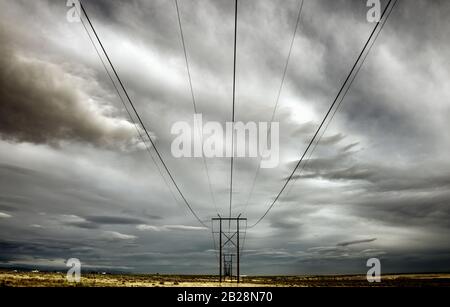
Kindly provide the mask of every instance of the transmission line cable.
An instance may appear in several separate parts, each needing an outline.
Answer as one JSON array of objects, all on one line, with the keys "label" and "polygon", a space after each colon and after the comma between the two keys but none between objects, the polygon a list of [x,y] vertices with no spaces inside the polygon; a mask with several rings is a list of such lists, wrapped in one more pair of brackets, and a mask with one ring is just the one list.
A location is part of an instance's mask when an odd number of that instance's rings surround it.
[{"label": "transmission line cable", "polygon": [[[303,10],[304,0],[301,0],[298,13],[296,22],[292,38],[290,45],[288,54],[283,73],[280,86],[278,90],[277,96],[272,114],[269,124],[268,136],[271,132],[271,123],[273,122],[278,108],[279,102],[284,85],[285,80],[286,78],[289,65],[295,41],[301,19],[302,12]],[[260,171],[261,167],[261,157],[259,157],[258,166],[256,170],[248,196],[245,203],[243,211],[246,212],[248,206],[251,199],[253,195],[257,180],[259,176]]]},{"label": "transmission line cable", "polygon": [[137,119],[149,140],[163,166],[170,178],[173,184],[189,210],[192,214],[202,226],[208,228],[206,224],[201,220],[192,207],[182,192],[165,162],[151,137],[138,112],[124,85],[117,72],[103,44],[100,39],[98,34],[93,25],[81,0],[80,1],[80,6],[82,11],[86,18],[108,62],[126,97],[129,102],[131,107],[135,114]]},{"label": "transmission line cable", "polygon": [[[197,105],[194,93],[190,67],[188,59],[187,50],[185,42],[184,33],[182,25],[178,0],[175,0],[175,4],[177,15],[181,39],[187,71],[188,78],[191,96],[194,110],[194,114],[199,114],[198,112]],[[219,213],[218,210],[217,205],[212,186],[211,179],[209,172],[209,169],[207,164],[206,159],[203,153],[203,147],[202,152],[203,164],[206,174],[211,198],[213,202],[216,212]],[[203,137],[202,128],[198,126],[199,130],[198,132],[202,142],[202,148],[203,146]]]},{"label": "transmission line cable", "polygon": [[[371,33],[363,48],[344,82],[322,121],[317,130],[310,141],[306,149],[288,178],[286,180],[280,191],[275,198],[263,215],[258,219],[256,223],[248,228],[252,228],[259,224],[267,215],[271,210],[279,199],[281,195],[284,191],[296,172],[300,165],[303,161],[310,148],[311,148],[325,123],[328,117],[331,113],[339,98],[343,92],[347,84],[354,72],[357,66],[364,54],[378,28],[379,28],[380,22],[378,22]],[[390,0],[384,10],[381,16],[380,20],[382,20],[386,13],[390,5],[393,0]]]},{"label": "transmission line cable", "polygon": [[[234,134],[235,112],[236,90],[236,68],[237,46],[237,37],[238,15],[238,0],[235,0],[235,11],[234,18],[235,16],[234,31],[234,47],[233,70],[233,90],[232,96],[233,94],[232,101],[232,135],[231,146],[230,181],[229,209],[229,217],[231,218],[232,214],[233,188],[233,181],[234,159]],[[229,229],[230,227],[231,219],[229,222]]]}]

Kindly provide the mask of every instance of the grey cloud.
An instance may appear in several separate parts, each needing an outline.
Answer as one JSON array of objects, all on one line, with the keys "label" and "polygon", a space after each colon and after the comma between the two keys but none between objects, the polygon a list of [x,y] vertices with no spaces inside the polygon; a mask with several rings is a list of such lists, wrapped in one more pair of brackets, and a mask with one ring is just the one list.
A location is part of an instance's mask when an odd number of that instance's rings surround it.
[{"label": "grey cloud", "polygon": [[0,95],[2,99],[2,111],[0,115],[0,134],[4,139],[13,141],[24,142],[58,144],[62,141],[77,141],[102,146],[117,146],[117,144],[132,144],[135,133],[131,124],[126,121],[101,114],[99,106],[97,112],[93,109],[96,105],[90,105],[88,96],[82,94],[80,88],[88,85],[88,80],[82,81],[66,72],[56,65],[38,59],[26,58],[15,53],[12,49],[11,39],[3,29],[0,33],[0,83]]},{"label": "grey cloud", "polygon": [[277,228],[279,229],[290,230],[294,232],[296,232],[302,225],[297,221],[279,218],[279,219],[271,221],[271,227]]},{"label": "grey cloud", "polygon": [[65,225],[70,226],[76,227],[84,229],[98,229],[99,227],[100,226],[96,224],[88,221],[69,221],[71,222],[66,222],[64,223]]},{"label": "grey cloud", "polygon": [[105,239],[112,241],[124,241],[135,240],[137,237],[133,235],[125,234],[115,231],[105,231],[103,235]]},{"label": "grey cloud", "polygon": [[330,145],[338,143],[344,139],[345,139],[345,136],[343,134],[339,133],[334,135],[326,137],[322,137],[319,144],[322,145]]},{"label": "grey cloud", "polygon": [[[18,174],[24,176],[33,176],[40,175],[36,171],[26,168],[8,164],[0,164],[0,170],[4,172],[9,172]],[[9,201],[17,202],[17,200],[23,200],[23,197],[20,197],[2,196],[3,199]]]},{"label": "grey cloud", "polygon": [[379,163],[377,165],[355,161],[349,158],[351,156],[336,156],[332,158],[306,160],[305,174],[299,174],[293,177],[297,179],[306,178],[320,178],[328,180],[355,180],[366,181],[368,185],[366,188],[370,191],[377,191],[381,192],[394,191],[423,190],[440,188],[444,188],[450,185],[450,177],[446,168],[440,169],[435,169],[431,164],[417,164],[412,172],[409,168],[405,168],[397,166],[389,166]]},{"label": "grey cloud", "polygon": [[450,194],[447,192],[431,193],[416,193],[397,196],[393,193],[391,194],[368,197],[362,201],[350,201],[354,204],[357,214],[369,217],[383,221],[392,225],[419,225],[424,222],[431,227],[449,227],[450,210],[448,205],[450,202]]},{"label": "grey cloud", "polygon": [[12,218],[13,216],[9,214],[1,212],[0,213],[0,218]]},{"label": "grey cloud", "polygon": [[337,246],[343,246],[343,247],[357,244],[368,243],[372,242],[376,240],[376,238],[372,238],[370,239],[364,239],[358,240],[348,241],[337,243]]},{"label": "grey cloud", "polygon": [[178,225],[166,225],[164,227],[170,230],[176,230],[187,231],[194,230],[192,231],[201,230],[207,230],[207,228],[203,227],[196,226]]},{"label": "grey cloud", "polygon": [[[0,198],[0,203],[11,204],[11,205],[16,204],[26,204],[30,202],[30,199],[27,198],[19,195],[1,195]],[[0,164],[0,168],[7,170],[9,169],[14,171],[23,172],[24,172],[24,170],[10,165]]]},{"label": "grey cloud", "polygon": [[0,210],[5,211],[12,212],[17,211],[17,209],[11,206],[4,205],[0,204]]},{"label": "grey cloud", "polygon": [[[297,174],[295,178],[299,178],[303,175],[299,172],[302,170],[308,172],[314,172],[319,173],[323,171],[339,169],[346,165],[352,162],[351,157],[352,152],[347,152],[343,153],[339,153],[330,157],[316,158],[305,158],[300,166],[297,170]],[[293,170],[296,165],[297,165],[298,161],[294,161],[286,164],[289,170]]]},{"label": "grey cloud", "polygon": [[65,225],[77,227],[85,229],[97,229],[102,226],[111,225],[136,225],[145,223],[145,221],[141,219],[129,217],[113,216],[87,216],[81,217],[75,216],[72,218],[63,218],[62,223]]},{"label": "grey cloud", "polygon": [[144,217],[148,219],[155,220],[160,220],[164,218],[158,215],[152,214],[147,211],[149,211],[148,209],[144,209],[139,211],[131,209],[125,209],[121,211],[123,212],[122,213],[130,215],[140,216]]},{"label": "grey cloud", "polygon": [[[325,161],[314,161],[312,166],[308,167],[307,169],[311,168],[312,169],[314,168],[315,172],[302,175],[296,175],[293,179],[310,178],[320,178],[328,180],[370,180],[373,175],[373,170],[362,168],[364,167],[352,166],[347,168],[327,171],[322,171],[328,168],[321,166],[328,163],[322,163]],[[318,169],[315,169],[314,166],[318,166]]]},{"label": "grey cloud", "polygon": [[331,246],[320,246],[318,247],[313,247],[308,249],[308,252],[319,253],[333,253],[337,251],[339,251],[343,250],[337,247]]},{"label": "grey cloud", "polygon": [[163,231],[167,231],[165,230],[172,231],[203,231],[208,230],[208,228],[199,226],[179,225],[168,225],[158,226],[143,224],[136,226],[136,228],[142,231],[158,231],[156,232]]},{"label": "grey cloud", "polygon": [[359,142],[356,142],[345,146],[340,150],[343,152],[347,152],[359,145]]},{"label": "grey cloud", "polygon": [[144,223],[144,221],[140,219],[127,217],[109,216],[85,216],[85,219],[90,222],[98,224],[115,225],[133,225],[140,224]]}]

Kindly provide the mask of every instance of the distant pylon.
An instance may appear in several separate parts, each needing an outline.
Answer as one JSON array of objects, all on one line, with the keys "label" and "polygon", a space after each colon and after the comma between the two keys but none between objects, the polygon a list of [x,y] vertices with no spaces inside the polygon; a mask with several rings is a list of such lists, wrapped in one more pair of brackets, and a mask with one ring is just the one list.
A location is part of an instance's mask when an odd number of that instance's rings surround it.
[{"label": "distant pylon", "polygon": [[[223,277],[229,277],[233,280],[233,257],[236,256],[236,274],[235,276],[238,283],[240,282],[240,226],[241,221],[247,221],[247,218],[241,218],[241,214],[240,216],[234,218],[230,217],[226,218],[222,218],[220,215],[216,218],[212,218],[212,228],[213,236],[218,233],[219,237],[219,281],[222,282]],[[229,223],[228,231],[224,232],[222,222],[227,220]],[[232,248],[228,250],[235,250],[235,252],[230,252],[224,253],[224,248],[229,247],[230,245]],[[219,231],[214,231],[214,222],[219,223]],[[232,227],[234,223],[235,227],[233,229]]]}]

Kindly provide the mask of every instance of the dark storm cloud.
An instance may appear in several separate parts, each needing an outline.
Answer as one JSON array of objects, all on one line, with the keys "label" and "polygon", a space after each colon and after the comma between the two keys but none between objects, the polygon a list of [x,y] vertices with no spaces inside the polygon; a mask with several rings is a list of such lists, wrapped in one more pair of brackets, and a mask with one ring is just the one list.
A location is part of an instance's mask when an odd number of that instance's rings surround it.
[{"label": "dark storm cloud", "polygon": [[[39,175],[39,173],[33,170],[27,168],[6,164],[0,164],[0,170],[1,172],[10,173],[15,173],[19,175],[26,176],[35,176]],[[23,200],[24,199],[19,197],[19,198],[8,196],[2,196],[3,200],[15,202],[20,201],[18,202],[22,202],[21,199]]]},{"label": "dark storm cloud", "polygon": [[343,247],[357,244],[368,243],[372,242],[376,240],[376,238],[370,238],[372,239],[368,239],[356,240],[343,242],[337,243],[337,246],[343,246]]},{"label": "dark storm cloud", "polygon": [[[17,255],[32,256],[38,258],[63,258],[69,249],[74,255],[79,256],[93,253],[94,247],[87,248],[87,247],[81,248],[73,248],[73,245],[77,243],[74,241],[68,242],[52,240],[45,242],[38,240],[36,242],[16,241],[8,240],[10,241],[0,241],[0,246],[2,249],[3,255],[7,257],[10,260],[14,259]],[[88,244],[84,243],[85,246]]]},{"label": "dark storm cloud", "polygon": [[[68,242],[53,240],[52,241],[42,242],[10,241],[1,241],[0,246],[3,250],[1,267],[9,267],[29,269],[35,269],[37,268],[55,270],[65,270],[66,266],[67,256],[83,259],[82,264],[82,268],[84,272],[92,270],[97,270],[115,272],[127,271],[129,268],[119,265],[106,255],[98,248],[93,245],[89,246],[84,242],[75,242],[77,241]],[[82,248],[74,247],[74,245],[83,246]]]},{"label": "dark storm cloud", "polygon": [[317,129],[317,124],[312,122],[308,122],[306,123],[301,125],[293,132],[291,136],[294,137],[301,136],[305,134],[311,135],[315,134],[314,133]]},{"label": "dark storm cloud", "polygon": [[148,209],[144,209],[140,211],[138,211],[131,209],[126,209],[122,210],[122,213],[130,215],[132,215],[144,217],[148,219],[155,220],[160,220],[164,218],[162,217],[157,215],[151,214],[147,211],[149,211]]},{"label": "dark storm cloud", "polygon": [[68,222],[63,222],[64,225],[69,226],[77,227],[83,229],[97,229],[101,226],[100,225],[87,221],[66,221]]},{"label": "dark storm cloud", "polygon": [[[336,156],[329,159],[319,159],[308,161],[303,174],[294,176],[295,180],[302,182],[316,179],[342,183],[353,182],[354,187],[358,187],[359,192],[352,197],[341,199],[339,195],[335,201],[351,206],[354,213],[362,217],[373,219],[393,225],[416,225],[421,221],[433,227],[448,227],[450,197],[448,190],[450,183],[450,178],[447,167],[441,165],[440,169],[433,167],[433,163],[419,164],[415,165],[414,171],[398,166],[388,166],[383,163],[373,164],[363,163],[353,160],[347,155],[340,158]],[[295,200],[298,194],[285,198],[291,201]]]},{"label": "dark storm cloud", "polygon": [[83,84],[78,80],[66,73],[57,66],[37,60],[21,58],[13,52],[10,35],[0,30],[0,94],[2,98],[0,118],[0,134],[4,139],[20,142],[45,143],[57,144],[61,141],[79,141],[101,146],[111,146],[117,143],[131,143],[134,131],[131,125],[112,118],[105,117],[94,110],[87,101],[88,97],[81,94],[78,90]]},{"label": "dark storm cloud", "polygon": [[295,175],[293,179],[310,178],[320,178],[332,181],[337,180],[356,180],[365,181],[369,184],[365,187],[370,191],[380,191],[378,192],[418,190],[427,191],[450,186],[450,178],[447,167],[440,169],[435,168],[432,163],[422,164],[416,164],[413,172],[409,169],[396,166],[388,166],[381,163],[375,164],[362,163],[357,161],[352,161],[349,155],[345,154],[322,159],[315,159],[305,160],[304,174]]},{"label": "dark storm cloud", "polygon": [[[1,195],[0,198],[0,203],[4,203],[13,205],[16,204],[26,204],[30,202],[30,199],[27,198],[19,195]],[[0,165],[0,168],[11,168],[11,166],[9,165]]]},{"label": "dark storm cloud", "polygon": [[395,196],[396,193],[374,197],[369,197],[360,202],[355,205],[355,210],[358,214],[385,222],[394,225],[419,225],[423,223],[431,226],[428,227],[441,227],[448,228],[450,225],[450,193],[443,191],[444,192],[427,193],[407,194],[403,196]]},{"label": "dark storm cloud", "polygon": [[347,152],[359,145],[359,142],[355,142],[357,143],[353,143],[342,148],[341,151],[343,152]]},{"label": "dark storm cloud", "polygon": [[296,232],[301,226],[302,225],[297,222],[299,221],[294,221],[284,218],[286,219],[280,218],[277,219],[272,221],[271,223],[271,227],[285,230],[286,231],[292,231]]},{"label": "dark storm cloud", "polygon": [[[353,166],[346,168],[334,170],[329,170],[328,166],[331,164],[326,161],[308,160],[305,162],[308,163],[306,167],[305,166],[306,171],[310,170],[314,172],[294,176],[293,179],[310,178],[317,178],[329,180],[370,180],[374,174],[371,170],[361,167]],[[313,165],[309,165],[309,161],[311,161]],[[323,169],[328,169],[324,173]]]},{"label": "dark storm cloud", "polygon": [[[307,172],[309,171],[319,173],[323,171],[341,169],[342,167],[351,163],[351,158],[352,152],[340,152],[330,157],[318,158],[309,158],[304,159],[301,166],[297,169],[299,173],[302,169]],[[295,161],[286,164],[287,168],[293,170],[299,161]],[[302,177],[301,173],[294,177],[293,179]]]}]

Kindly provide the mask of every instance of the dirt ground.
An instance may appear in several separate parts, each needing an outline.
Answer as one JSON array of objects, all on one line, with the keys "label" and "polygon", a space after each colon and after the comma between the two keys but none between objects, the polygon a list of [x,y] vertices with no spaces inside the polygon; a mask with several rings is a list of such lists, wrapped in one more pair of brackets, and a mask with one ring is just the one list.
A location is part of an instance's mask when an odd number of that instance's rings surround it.
[{"label": "dirt ground", "polygon": [[0,271],[0,287],[71,287],[75,286],[88,287],[221,287],[315,287],[434,287],[439,286],[450,287],[450,273],[442,274],[413,274],[383,275],[381,283],[368,283],[365,276],[359,275],[325,276],[275,276],[243,277],[242,282],[238,285],[234,282],[227,282],[219,283],[217,276],[188,276],[166,275],[115,275],[83,274],[79,284],[68,283],[66,279],[66,275],[62,273],[26,272]]}]

